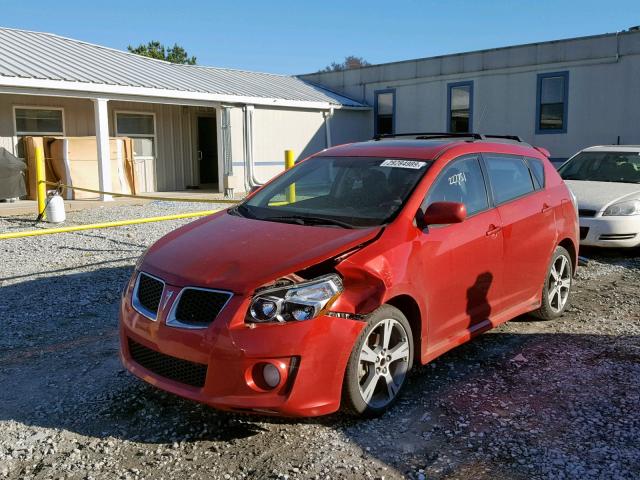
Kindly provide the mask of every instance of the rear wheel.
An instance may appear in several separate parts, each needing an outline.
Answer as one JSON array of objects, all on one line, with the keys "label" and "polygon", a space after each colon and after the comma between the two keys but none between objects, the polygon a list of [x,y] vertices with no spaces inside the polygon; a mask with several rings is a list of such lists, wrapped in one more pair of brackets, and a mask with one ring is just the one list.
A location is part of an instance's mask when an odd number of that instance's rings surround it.
[{"label": "rear wheel", "polygon": [[381,414],[395,402],[405,382],[407,374],[413,361],[413,344],[411,328],[406,318],[400,310],[389,305],[383,305],[368,316],[366,326],[360,334],[353,348],[346,370],[343,388],[343,406],[353,413],[365,416],[375,416]]},{"label": "rear wheel", "polygon": [[554,253],[542,291],[542,301],[539,309],[533,314],[537,317],[544,320],[549,320],[557,318],[561,316],[569,305],[570,301],[573,272],[573,266],[571,256],[565,248],[558,246]]}]

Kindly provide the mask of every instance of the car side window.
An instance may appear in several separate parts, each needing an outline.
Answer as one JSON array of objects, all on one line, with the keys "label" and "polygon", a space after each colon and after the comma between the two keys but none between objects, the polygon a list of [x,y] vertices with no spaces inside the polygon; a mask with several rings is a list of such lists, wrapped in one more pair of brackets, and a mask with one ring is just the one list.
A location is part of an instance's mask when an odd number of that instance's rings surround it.
[{"label": "car side window", "polygon": [[491,185],[494,200],[496,204],[500,204],[534,191],[533,181],[529,169],[525,163],[523,158],[518,156],[486,154],[484,156]]},{"label": "car side window", "polygon": [[424,203],[424,208],[435,202],[446,201],[464,203],[469,216],[488,208],[489,204],[483,173],[477,156],[471,156],[455,160],[444,168],[431,188]]},{"label": "car side window", "polygon": [[543,162],[538,159],[534,158],[527,157],[526,160],[530,168],[534,178],[534,182],[536,183],[536,189],[542,189],[545,185],[545,178],[544,167]]}]

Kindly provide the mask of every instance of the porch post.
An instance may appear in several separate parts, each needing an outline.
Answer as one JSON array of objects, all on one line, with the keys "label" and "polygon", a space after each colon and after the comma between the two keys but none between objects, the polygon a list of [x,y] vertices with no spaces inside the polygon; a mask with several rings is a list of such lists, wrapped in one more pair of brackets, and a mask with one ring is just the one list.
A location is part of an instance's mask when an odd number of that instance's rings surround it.
[{"label": "porch post", "polygon": [[[99,179],[99,189],[102,191],[112,191],[110,153],[108,118],[107,104],[108,100],[101,98],[93,99],[94,105],[95,123]],[[113,196],[106,194],[101,194],[101,200],[106,201],[111,201]]]}]

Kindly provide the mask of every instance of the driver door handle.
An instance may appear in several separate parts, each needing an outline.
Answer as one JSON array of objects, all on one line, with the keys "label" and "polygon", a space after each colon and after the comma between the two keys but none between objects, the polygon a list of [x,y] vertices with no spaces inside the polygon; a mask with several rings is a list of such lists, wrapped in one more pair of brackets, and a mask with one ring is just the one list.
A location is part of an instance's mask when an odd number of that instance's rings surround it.
[{"label": "driver door handle", "polygon": [[501,226],[497,226],[493,224],[491,224],[488,229],[486,233],[486,236],[491,236],[496,234],[500,232],[502,228]]},{"label": "driver door handle", "polygon": [[552,209],[553,208],[546,203],[544,203],[542,207],[542,213],[545,213]]}]

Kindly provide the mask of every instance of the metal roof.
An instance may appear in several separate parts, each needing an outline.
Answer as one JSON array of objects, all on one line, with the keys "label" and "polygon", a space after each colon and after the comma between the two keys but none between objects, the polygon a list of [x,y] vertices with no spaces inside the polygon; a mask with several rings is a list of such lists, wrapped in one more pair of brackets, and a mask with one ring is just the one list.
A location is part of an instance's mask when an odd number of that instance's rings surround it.
[{"label": "metal roof", "polygon": [[23,86],[37,86],[45,81],[47,88],[64,90],[70,85],[85,84],[91,92],[100,92],[99,86],[110,86],[105,91],[113,93],[119,91],[118,87],[124,87],[142,92],[152,89],[160,91],[167,97],[172,97],[171,92],[181,92],[178,98],[188,98],[190,93],[199,94],[198,99],[208,99],[207,95],[229,97],[282,100],[292,105],[299,101],[302,107],[306,104],[361,108],[366,106],[354,100],[291,76],[200,66],[175,64],[47,33],[5,28],[0,28],[0,85]]}]

